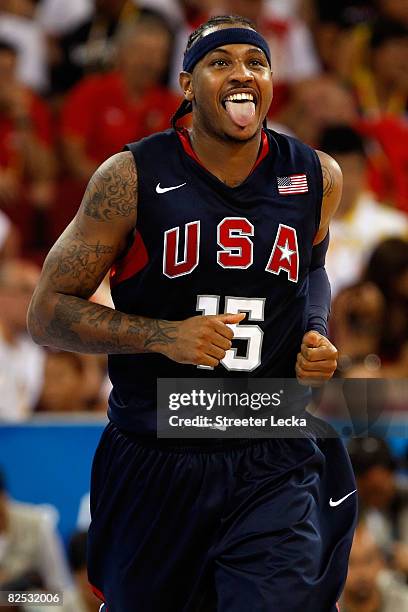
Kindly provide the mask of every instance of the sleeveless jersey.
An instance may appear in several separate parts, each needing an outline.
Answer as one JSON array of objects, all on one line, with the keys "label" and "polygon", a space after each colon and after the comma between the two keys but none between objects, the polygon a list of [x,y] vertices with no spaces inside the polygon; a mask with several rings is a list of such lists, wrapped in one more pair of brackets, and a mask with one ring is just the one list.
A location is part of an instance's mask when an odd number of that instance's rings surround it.
[{"label": "sleeveless jersey", "polygon": [[234,328],[235,334],[232,348],[218,367],[211,369],[179,364],[159,354],[109,355],[109,373],[113,386],[109,401],[109,417],[118,427],[144,435],[156,435],[156,378],[245,377],[295,378],[295,363],[308,320],[308,275],[314,238],[319,228],[322,198],[322,175],[320,163],[315,151],[297,140],[269,130],[263,130],[261,150],[256,165],[244,182],[235,187],[228,186],[203,167],[191,148],[187,131],[167,130],[126,146],[134,156],[138,172],[138,214],[134,241],[124,257],[111,270],[112,297],[117,311],[153,318],[179,321],[195,315],[246,312],[248,317]]}]

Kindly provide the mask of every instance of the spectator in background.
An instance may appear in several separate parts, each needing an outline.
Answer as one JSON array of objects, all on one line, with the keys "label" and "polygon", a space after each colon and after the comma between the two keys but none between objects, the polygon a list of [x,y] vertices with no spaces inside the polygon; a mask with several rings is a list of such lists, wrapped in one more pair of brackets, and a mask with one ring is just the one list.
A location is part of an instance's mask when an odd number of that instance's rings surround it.
[{"label": "spectator in background", "polygon": [[51,68],[51,89],[54,94],[62,94],[66,92],[87,74],[106,71],[112,69],[115,46],[114,38],[119,30],[125,25],[133,23],[143,16],[154,14],[151,10],[142,8],[141,4],[136,0],[94,0],[94,12],[79,25],[63,35],[58,42],[58,47],[54,52],[54,62]]},{"label": "spectator in background", "polygon": [[360,509],[379,546],[390,563],[408,579],[408,484],[406,479],[397,476],[396,469],[397,465],[385,440],[379,438],[372,437],[368,438],[353,438],[349,445],[349,452],[357,482]]},{"label": "spectator in background", "polygon": [[358,281],[361,275],[373,248],[384,239],[393,236],[408,236],[408,218],[403,214],[379,203],[372,194],[368,192],[366,183],[367,163],[363,141],[360,135],[350,127],[342,125],[327,128],[322,133],[318,148],[332,156],[340,165],[343,175],[343,189],[341,203],[330,226],[331,239],[326,261],[326,267],[331,283],[333,296],[341,289]]},{"label": "spectator in background", "polygon": [[122,149],[125,143],[139,139],[169,126],[170,118],[177,108],[180,98],[161,85],[162,78],[167,69],[171,43],[171,38],[168,30],[158,19],[146,17],[120,31],[117,42],[117,70],[108,74],[86,78],[68,96],[62,114],[62,140],[66,160],[73,176],[84,184],[103,160]]},{"label": "spectator in background", "polygon": [[102,387],[104,380],[104,369],[96,355],[81,355],[76,353],[63,351],[57,352],[51,352],[46,353],[43,384],[36,411],[58,413],[80,412],[100,408]]},{"label": "spectator in background", "polygon": [[49,507],[32,505],[11,500],[6,493],[4,477],[0,475],[0,590],[27,590],[31,587],[43,587],[50,590],[63,590],[70,587],[71,581],[61,542],[56,530],[55,512]]},{"label": "spectator in background", "polygon": [[392,114],[400,116],[406,112],[408,97],[408,76],[407,72],[408,56],[408,27],[398,22],[380,20],[373,25],[369,38],[366,61],[352,67],[351,79],[359,104],[360,109],[362,114],[369,117],[380,117],[385,114]]},{"label": "spectator in background", "polygon": [[0,38],[18,50],[17,74],[20,82],[39,93],[45,93],[48,89],[49,82],[48,77],[47,54],[45,37],[40,26],[34,19],[35,2],[31,0],[0,0]]},{"label": "spectator in background", "polygon": [[340,124],[351,125],[357,118],[356,106],[352,95],[339,79],[331,75],[322,75],[317,77],[300,82],[292,87],[289,103],[278,118],[277,129],[293,135],[313,147],[317,147],[320,141],[321,133],[328,127]]},{"label": "spectator in background", "polygon": [[62,351],[63,352],[47,352],[45,360],[43,384],[37,408],[36,411],[57,413],[66,412],[81,411],[86,409],[84,381],[85,383],[84,371],[84,367],[80,356],[75,353]]},{"label": "spectator in background", "polygon": [[83,531],[74,533],[69,543],[68,555],[70,566],[73,573],[76,587],[76,605],[75,612],[97,612],[100,608],[100,602],[92,592],[88,583],[87,568],[87,532]]},{"label": "spectator in background", "polygon": [[[88,582],[87,569],[87,531],[77,531],[72,536],[68,545],[68,558],[73,580],[72,586],[63,592],[63,606],[47,606],[47,612],[98,612],[101,606],[100,602],[93,593]],[[24,612],[44,612],[44,606],[30,606],[24,607]]]},{"label": "spectator in background", "polygon": [[333,0],[329,3],[325,0],[315,0],[315,25],[314,29],[316,40],[320,55],[326,68],[336,73],[343,78],[348,78],[367,61],[373,26],[378,23],[393,21],[408,28],[408,0]]},{"label": "spectator in background", "polygon": [[375,284],[360,281],[354,285],[342,289],[333,300],[330,322],[330,337],[338,349],[339,353],[339,370],[344,377],[359,378],[379,377],[381,362],[379,357],[382,328],[386,314],[386,302],[379,289]]},{"label": "spectator in background", "polygon": [[382,17],[396,21],[408,27],[408,0],[376,0],[380,15],[380,19]]},{"label": "spectator in background", "polygon": [[68,32],[73,30],[91,18],[94,9],[92,0],[71,0],[68,2],[65,0],[38,0],[36,10],[36,19],[45,33],[49,36],[61,36]]},{"label": "spectator in background", "polygon": [[0,266],[0,420],[13,421],[19,421],[27,419],[31,414],[37,402],[42,387],[44,363],[44,351],[32,342],[26,331],[26,317],[28,305],[39,278],[40,270],[32,263],[20,260],[12,260]]},{"label": "spectator in background", "polygon": [[[380,340],[380,355],[383,360],[394,365],[393,376],[408,377],[407,353],[408,345],[408,241],[396,238],[391,238],[384,241],[374,250],[368,263],[364,278],[366,282],[373,283],[381,292],[386,304]],[[398,374],[398,362],[401,369]]]},{"label": "spectator in background", "polygon": [[[389,378],[404,378],[408,376],[408,241],[400,238],[389,238],[378,245],[369,258],[366,269],[359,282],[341,291],[336,297],[332,306],[331,335],[339,351],[342,368],[351,366],[364,361],[368,354],[374,356],[377,363],[375,376]],[[347,372],[347,376],[356,377],[372,376],[373,372],[365,372],[360,368],[357,372]]]},{"label": "spectator in background", "polygon": [[408,122],[406,118],[388,115],[375,119],[359,119],[357,126],[359,130],[369,141],[369,160],[370,164],[369,183],[371,188],[382,201],[394,206],[408,214]]},{"label": "spectator in background", "polygon": [[396,577],[387,567],[383,557],[372,534],[364,522],[360,522],[355,533],[349,561],[349,569],[346,583],[340,606],[341,612],[408,612],[408,588],[399,582]]},{"label": "spectator in background", "polygon": [[8,217],[0,209],[0,265],[7,260],[17,258],[20,251],[20,245],[19,236],[17,230],[10,221]]},{"label": "spectator in background", "polygon": [[40,235],[42,227],[35,227],[35,220],[40,217],[44,222],[44,215],[39,213],[51,205],[53,196],[55,161],[52,149],[52,135],[50,115],[46,104],[30,90],[19,82],[16,72],[17,60],[17,51],[6,42],[0,40],[0,208],[3,208],[20,229],[23,236],[23,243],[26,247],[45,242],[45,237]]},{"label": "spectator in background", "polygon": [[370,141],[369,155],[370,159],[370,185],[380,199],[408,212],[408,177],[406,169],[408,164],[408,125],[406,118],[408,95],[408,25],[400,21],[392,21],[381,16],[371,24],[362,24],[351,31],[337,55],[343,62],[343,66],[338,71],[353,89],[361,115],[358,128]]}]

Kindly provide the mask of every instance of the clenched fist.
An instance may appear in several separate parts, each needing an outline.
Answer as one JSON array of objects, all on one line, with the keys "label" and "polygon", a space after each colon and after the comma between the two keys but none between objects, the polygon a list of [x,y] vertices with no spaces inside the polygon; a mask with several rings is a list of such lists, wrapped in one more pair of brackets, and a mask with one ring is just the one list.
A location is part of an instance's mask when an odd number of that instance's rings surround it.
[{"label": "clenched fist", "polygon": [[302,384],[315,387],[321,385],[332,377],[337,367],[338,352],[334,345],[325,337],[316,331],[309,331],[304,336],[302,341],[301,350],[297,355],[296,368],[296,373],[298,381]]},{"label": "clenched fist", "polygon": [[228,324],[237,324],[245,318],[246,313],[226,314],[210,316],[195,316],[179,322],[171,323],[175,328],[174,341],[167,345],[163,353],[172,360],[180,363],[216,367],[232,346],[231,341],[234,335]]}]

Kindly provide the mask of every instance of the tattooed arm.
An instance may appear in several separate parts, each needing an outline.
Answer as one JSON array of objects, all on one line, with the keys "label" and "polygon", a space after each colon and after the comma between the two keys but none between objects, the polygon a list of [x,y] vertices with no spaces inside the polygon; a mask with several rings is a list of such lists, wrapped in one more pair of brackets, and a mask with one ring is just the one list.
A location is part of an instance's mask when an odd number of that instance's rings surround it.
[{"label": "tattooed arm", "polygon": [[89,183],[77,215],[52,248],[45,261],[39,284],[33,296],[28,313],[28,330],[36,343],[71,351],[90,353],[130,353],[159,352],[178,362],[214,366],[225,356],[225,351],[230,348],[232,333],[226,323],[238,323],[243,315],[222,315],[211,317],[193,317],[184,321],[166,321],[126,314],[88,301],[114,262],[123,251],[136,224],[137,198],[137,174],[132,154],[124,151],[108,159],[95,173]]},{"label": "tattooed arm", "polygon": [[320,226],[314,242],[316,245],[324,239],[328,232],[330,220],[334,215],[340,203],[343,183],[341,170],[339,164],[331,157],[322,151],[316,151],[320,160],[323,178],[323,197]]},{"label": "tattooed arm", "polygon": [[45,262],[40,282],[33,296],[28,313],[28,329],[35,342],[67,350],[92,353],[109,352],[125,353],[158,349],[160,342],[167,342],[171,337],[173,327],[171,323],[129,316],[103,306],[88,301],[117,257],[122,253],[129,237],[136,224],[137,196],[137,176],[132,154],[125,152],[114,156],[105,162],[95,173],[89,183],[78,213],[51,250]]}]

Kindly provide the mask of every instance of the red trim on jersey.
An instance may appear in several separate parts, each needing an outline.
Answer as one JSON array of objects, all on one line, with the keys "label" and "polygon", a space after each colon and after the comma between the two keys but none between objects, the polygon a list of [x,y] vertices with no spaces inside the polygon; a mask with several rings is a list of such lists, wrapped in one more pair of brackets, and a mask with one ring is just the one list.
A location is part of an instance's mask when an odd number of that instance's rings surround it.
[{"label": "red trim on jersey", "polygon": [[[191,157],[200,165],[207,170],[196,154],[191,144],[188,130],[185,128],[178,128],[177,133],[185,152]],[[260,150],[258,156],[258,157],[250,173],[251,174],[257,167],[266,156],[269,152],[269,143],[266,132],[262,129]]]},{"label": "red trim on jersey", "polygon": [[103,593],[90,583],[89,584],[89,585],[94,594],[104,603],[106,603],[105,597],[104,597]]},{"label": "red trim on jersey", "polygon": [[135,275],[147,265],[149,258],[147,250],[140,232],[136,231],[135,239],[131,247],[125,256],[113,265],[110,272],[110,283],[112,287],[130,278]]},{"label": "red trim on jersey", "polygon": [[266,133],[263,129],[262,131],[261,140],[261,146],[259,154],[254,166],[251,171],[251,173],[254,171],[264,158],[268,155],[269,151],[269,143],[268,138]]},{"label": "red trim on jersey", "polygon": [[188,131],[186,128],[178,128],[176,132],[180,140],[185,152],[191,157],[200,165],[205,168],[205,167],[200,160],[192,147]]}]

